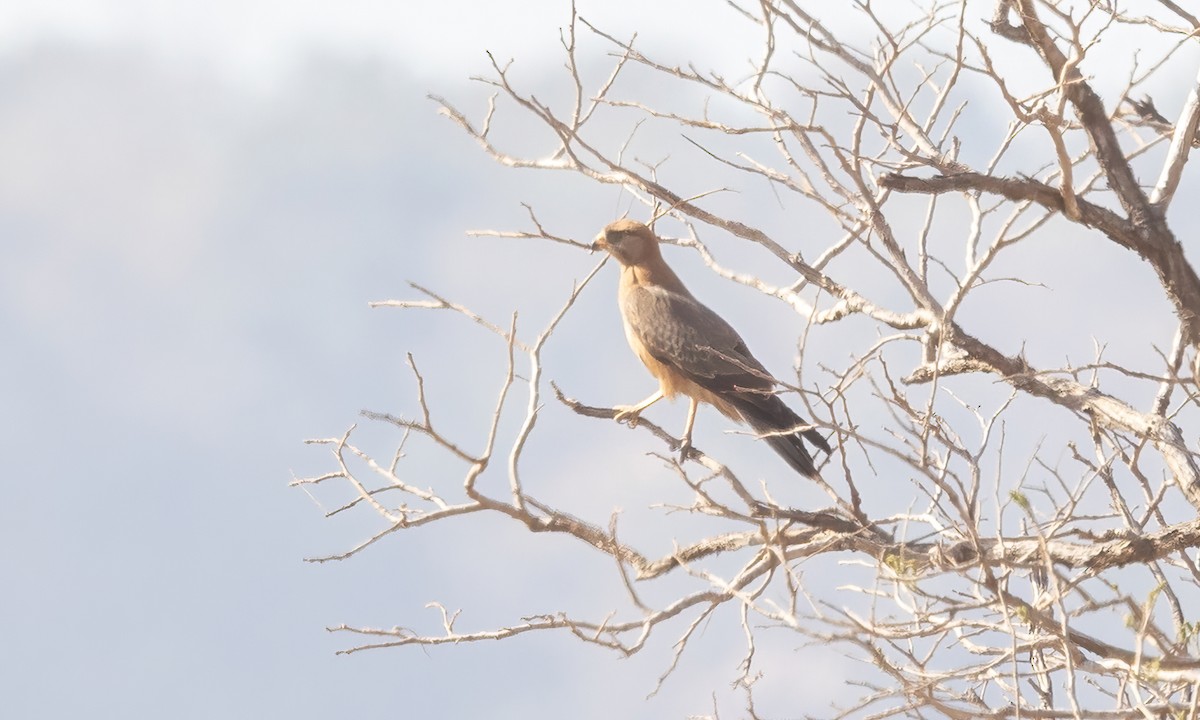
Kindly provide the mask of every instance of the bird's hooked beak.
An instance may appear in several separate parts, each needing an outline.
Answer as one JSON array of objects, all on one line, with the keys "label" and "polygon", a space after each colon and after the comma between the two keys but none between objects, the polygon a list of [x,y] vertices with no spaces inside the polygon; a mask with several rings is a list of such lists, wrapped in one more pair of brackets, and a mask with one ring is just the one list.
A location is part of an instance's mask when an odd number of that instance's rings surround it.
[{"label": "bird's hooked beak", "polygon": [[594,239],[590,249],[594,251],[602,250],[606,251],[610,249],[610,247],[606,239],[606,235],[605,231],[601,231]]}]

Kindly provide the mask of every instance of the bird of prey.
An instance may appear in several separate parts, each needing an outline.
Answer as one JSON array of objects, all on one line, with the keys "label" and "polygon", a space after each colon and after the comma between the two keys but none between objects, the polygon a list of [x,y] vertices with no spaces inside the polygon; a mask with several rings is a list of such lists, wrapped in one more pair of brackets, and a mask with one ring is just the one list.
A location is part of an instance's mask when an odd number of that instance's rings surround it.
[{"label": "bird of prey", "polygon": [[798,472],[811,478],[817,474],[813,459],[803,439],[830,454],[830,446],[816,430],[811,428],[772,391],[777,382],[748,350],[744,341],[726,321],[695,298],[662,259],[658,239],[648,226],[625,218],[612,223],[596,236],[592,248],[606,250],[621,266],[618,299],[627,340],[636,355],[660,384],[659,390],[634,406],[618,406],[615,419],[634,424],[645,409],[664,397],[684,395],[691,399],[682,440],[684,454],[689,444],[699,402],[710,403],[729,418],[745,422]]}]

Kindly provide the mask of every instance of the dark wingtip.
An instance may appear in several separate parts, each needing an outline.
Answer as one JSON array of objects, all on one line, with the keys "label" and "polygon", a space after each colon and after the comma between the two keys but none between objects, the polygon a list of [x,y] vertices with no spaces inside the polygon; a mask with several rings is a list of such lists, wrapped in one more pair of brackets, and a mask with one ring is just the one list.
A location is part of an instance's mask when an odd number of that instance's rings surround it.
[{"label": "dark wingtip", "polygon": [[794,469],[801,474],[811,478],[816,476],[817,472],[813,459],[800,438],[794,435],[775,435],[764,438],[771,447]]},{"label": "dark wingtip", "polygon": [[827,454],[832,455],[833,450],[825,438],[815,429],[811,429],[804,432],[803,436],[816,447],[822,450]]},{"label": "dark wingtip", "polygon": [[764,434],[763,439],[796,471],[811,478],[818,474],[811,454],[804,443],[804,438],[828,454],[832,454],[832,449],[824,437],[814,428],[790,434],[778,434],[805,422],[777,396],[754,393],[741,393],[727,398],[737,409],[742,418],[756,431]]}]

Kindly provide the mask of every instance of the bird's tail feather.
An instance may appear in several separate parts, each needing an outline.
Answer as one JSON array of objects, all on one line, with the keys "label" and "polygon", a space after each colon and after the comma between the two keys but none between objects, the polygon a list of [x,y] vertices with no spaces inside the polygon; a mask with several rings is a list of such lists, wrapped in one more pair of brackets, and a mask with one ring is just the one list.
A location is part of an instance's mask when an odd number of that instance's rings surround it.
[{"label": "bird's tail feather", "polygon": [[798,472],[808,477],[816,476],[816,468],[811,454],[805,445],[803,438],[827,453],[831,453],[831,448],[823,436],[814,429],[784,434],[782,432],[806,423],[779,396],[767,393],[741,392],[725,397],[738,411],[744,421],[754,430],[763,435],[763,439]]}]

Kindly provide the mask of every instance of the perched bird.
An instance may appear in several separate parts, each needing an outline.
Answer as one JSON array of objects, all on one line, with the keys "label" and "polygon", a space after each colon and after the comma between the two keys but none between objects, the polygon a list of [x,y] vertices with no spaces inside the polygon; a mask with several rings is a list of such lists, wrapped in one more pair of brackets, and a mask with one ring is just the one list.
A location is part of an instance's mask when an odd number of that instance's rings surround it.
[{"label": "perched bird", "polygon": [[650,228],[640,222],[624,219],[609,224],[595,239],[592,248],[606,250],[622,266],[618,297],[627,341],[660,385],[659,390],[634,406],[618,406],[617,420],[635,424],[641,412],[663,398],[684,394],[691,399],[682,440],[685,453],[689,445],[699,402],[707,402],[729,417],[747,423],[798,472],[811,478],[817,474],[813,459],[802,438],[830,454],[830,444],[813,428],[797,430],[807,424],[772,391],[777,382],[748,350],[744,341],[726,321],[695,298],[662,259],[658,239]]}]

